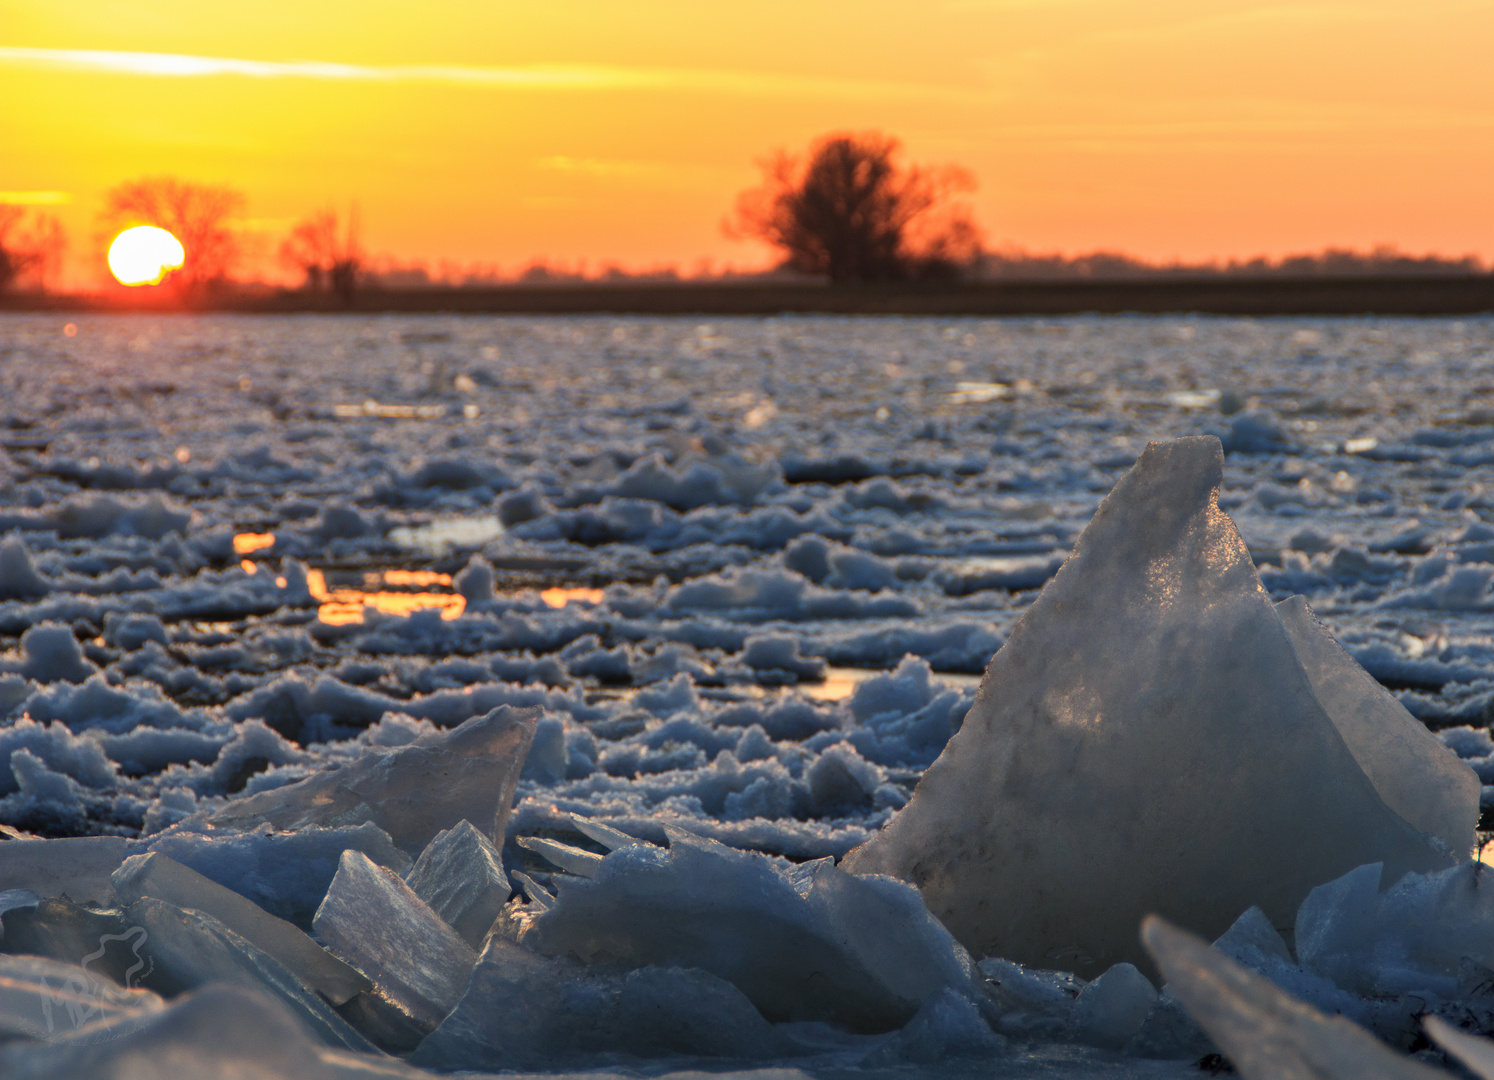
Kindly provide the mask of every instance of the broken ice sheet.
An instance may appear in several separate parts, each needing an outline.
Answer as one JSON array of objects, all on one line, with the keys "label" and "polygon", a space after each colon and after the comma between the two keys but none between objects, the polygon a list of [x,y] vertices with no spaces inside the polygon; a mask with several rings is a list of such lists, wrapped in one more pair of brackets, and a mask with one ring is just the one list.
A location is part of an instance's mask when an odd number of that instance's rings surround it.
[{"label": "broken ice sheet", "polygon": [[414,857],[439,833],[466,818],[491,838],[501,836],[514,799],[518,779],[534,733],[539,711],[504,705],[438,734],[426,735],[400,748],[368,747],[354,762],[292,784],[240,799],[213,813],[208,820],[215,825],[245,828],[267,823],[278,829],[296,830],[309,826],[357,825],[369,820],[389,834],[397,846]]},{"label": "broken ice sheet", "polygon": [[77,902],[106,902],[111,894],[110,876],[128,855],[128,843],[123,837],[98,836],[24,840],[8,840],[0,844],[0,890],[25,888],[43,897],[66,896]]},{"label": "broken ice sheet", "polygon": [[586,1055],[623,1053],[644,1057],[683,1054],[748,1059],[788,1056],[796,1046],[767,1022],[735,986],[704,971],[645,966],[624,974],[594,969],[540,956],[495,936],[490,939],[460,1002],[410,1058],[413,1063],[438,1070],[551,1068],[553,1063]]},{"label": "broken ice sheet", "polygon": [[439,1024],[460,997],[477,956],[467,943],[394,873],[378,866],[360,853],[347,850],[314,922],[315,934],[322,943],[372,980],[377,994],[400,1009],[428,1030]]},{"label": "broken ice sheet", "polygon": [[1346,1018],[1326,1016],[1280,989],[1267,978],[1247,970],[1196,937],[1152,915],[1143,923],[1142,940],[1166,977],[1168,987],[1206,1031],[1245,1080],[1279,1080],[1283,1078],[1319,1078],[1323,1080],[1430,1080],[1448,1075],[1396,1053]]},{"label": "broken ice sheet", "polygon": [[[1360,740],[1369,724],[1336,726],[1332,716],[1346,701],[1336,683],[1321,701],[1233,523],[1216,503],[1224,456],[1213,436],[1151,445],[1096,511],[1070,558],[1022,617],[987,669],[975,706],[897,817],[843,862],[852,872],[891,874],[918,885],[932,910],[970,951],[1093,977],[1121,960],[1149,967],[1134,935],[1140,919],[1153,910],[1217,936],[1251,905],[1260,905],[1276,926],[1288,926],[1308,889],[1364,862],[1383,861],[1391,873],[1444,868],[1471,849],[1475,788],[1460,782],[1428,795],[1386,795],[1418,819],[1414,825],[1387,803],[1345,740],[1351,737],[1370,761],[1392,759],[1385,745]],[[1395,751],[1414,760],[1437,757],[1420,775],[1442,775],[1466,768],[1409,741]]]},{"label": "broken ice sheet", "polygon": [[216,984],[180,997],[167,1008],[105,1019],[70,1031],[48,1044],[13,1042],[0,1047],[0,1074],[10,1080],[174,1080],[420,1080],[429,1076],[388,1058],[368,1056],[316,1045],[285,1006],[263,993],[238,986]]},{"label": "broken ice sheet", "polygon": [[148,897],[207,914],[284,965],[305,986],[321,994],[334,1005],[340,1005],[359,992],[372,988],[369,980],[325,950],[295,926],[267,912],[249,900],[157,852],[129,857],[112,876],[117,901],[126,904]]},{"label": "broken ice sheet", "polygon": [[406,884],[473,948],[480,948],[484,937],[511,893],[511,887],[503,870],[501,854],[492,841],[468,821],[464,820],[440,833],[425,847],[406,879]]},{"label": "broken ice sheet", "polygon": [[370,1052],[375,1048],[278,961],[205,913],[178,908],[163,901],[145,898],[123,909],[123,920],[129,931],[141,930],[139,953],[148,961],[149,970],[140,974],[146,985],[170,996],[213,983],[228,983],[266,992],[282,1002],[310,1032],[330,1046]]},{"label": "broken ice sheet", "polygon": [[158,1010],[164,1006],[160,996],[147,990],[127,989],[89,968],[38,956],[0,956],[0,1043],[19,1038],[46,1041],[65,1034],[85,1024]]},{"label": "broken ice sheet", "polygon": [[915,890],[890,878],[857,878],[840,871],[829,860],[793,867],[758,853],[739,851],[668,825],[669,850],[634,842],[602,858],[592,879],[558,877],[555,904],[535,916],[521,931],[521,943],[545,954],[594,963],[699,968],[735,984],[770,1021],[824,1020],[865,1032],[890,1031],[909,1021],[930,994],[944,987],[976,1000],[981,996],[970,958],[929,913]]}]

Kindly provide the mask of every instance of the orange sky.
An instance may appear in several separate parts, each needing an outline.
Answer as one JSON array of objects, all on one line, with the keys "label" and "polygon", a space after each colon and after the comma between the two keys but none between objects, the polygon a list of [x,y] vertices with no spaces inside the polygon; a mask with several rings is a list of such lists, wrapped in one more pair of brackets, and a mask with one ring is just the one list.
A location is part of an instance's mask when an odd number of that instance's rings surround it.
[{"label": "orange sky", "polygon": [[758,178],[753,161],[775,147],[799,148],[824,131],[879,128],[902,136],[913,161],[963,163],[978,175],[977,212],[990,244],[1069,252],[1116,248],[1151,258],[1201,259],[1392,243],[1407,251],[1494,256],[1494,0],[1363,0],[1305,3],[1240,0],[795,0],[549,0],[542,4],[487,0],[263,0],[229,6],[190,0],[0,0],[0,201],[50,200],[69,226],[81,269],[101,193],[116,182],[152,172],[234,185],[249,195],[249,228],[267,252],[296,218],[326,204],[359,203],[369,249],[406,258],[494,261],[512,270],[535,258],[629,265],[765,264],[765,248],[724,238],[719,227],[737,192]]}]

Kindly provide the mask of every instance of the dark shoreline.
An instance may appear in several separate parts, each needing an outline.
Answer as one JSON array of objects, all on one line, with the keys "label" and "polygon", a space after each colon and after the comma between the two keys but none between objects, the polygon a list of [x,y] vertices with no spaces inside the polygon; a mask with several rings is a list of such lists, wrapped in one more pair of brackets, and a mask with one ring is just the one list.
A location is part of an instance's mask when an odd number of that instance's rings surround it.
[{"label": "dark shoreline", "polygon": [[171,294],[118,293],[93,295],[0,295],[0,311],[49,311],[62,313],[197,312],[260,314],[355,313],[568,315],[591,314],[739,316],[794,314],[946,316],[1043,316],[1095,314],[1321,315],[1443,316],[1494,313],[1494,274],[1458,276],[1252,278],[1236,277],[1031,281],[845,287],[775,283],[592,283],[542,286],[522,285],[482,288],[364,289],[347,305],[334,296],[290,290],[224,293],[187,305]]}]

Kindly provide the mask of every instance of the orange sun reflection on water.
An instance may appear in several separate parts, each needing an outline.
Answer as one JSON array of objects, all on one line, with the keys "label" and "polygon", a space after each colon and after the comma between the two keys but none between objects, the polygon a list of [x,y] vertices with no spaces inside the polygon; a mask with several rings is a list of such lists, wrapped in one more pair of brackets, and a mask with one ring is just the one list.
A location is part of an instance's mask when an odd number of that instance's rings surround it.
[{"label": "orange sun reflection on water", "polygon": [[246,556],[256,551],[265,549],[273,546],[275,542],[275,537],[273,533],[257,533],[247,532],[236,534],[233,539],[233,546],[235,553],[241,556]]},{"label": "orange sun reflection on water", "polygon": [[[307,575],[308,590],[319,605],[319,619],[329,625],[361,624],[365,605],[386,614],[408,616],[417,611],[435,609],[440,611],[442,620],[457,620],[466,610],[466,599],[452,591],[452,575],[434,571],[392,569],[364,572],[360,584],[328,583],[325,570],[308,569]],[[559,609],[570,603],[601,604],[605,598],[604,590],[584,587],[556,587],[543,590],[539,597],[549,607]],[[257,565],[244,556],[273,547],[276,541],[273,533],[244,532],[233,536],[233,549],[241,558],[241,569],[248,574],[257,573]],[[275,584],[285,588],[286,579],[278,576]]]},{"label": "orange sun reflection on water", "polygon": [[572,602],[579,602],[591,604],[601,604],[605,598],[604,590],[580,587],[572,588],[556,588],[543,590],[540,595],[543,602],[549,607],[559,609]]},{"label": "orange sun reflection on water", "polygon": [[385,614],[407,616],[422,610],[438,609],[444,621],[461,617],[466,605],[465,597],[455,593],[420,591],[396,591],[378,586],[451,586],[451,575],[433,572],[393,570],[364,574],[364,587],[348,586],[328,586],[324,572],[319,570],[307,570],[307,581],[312,597],[320,603],[319,620],[332,625],[361,624],[365,606]]}]

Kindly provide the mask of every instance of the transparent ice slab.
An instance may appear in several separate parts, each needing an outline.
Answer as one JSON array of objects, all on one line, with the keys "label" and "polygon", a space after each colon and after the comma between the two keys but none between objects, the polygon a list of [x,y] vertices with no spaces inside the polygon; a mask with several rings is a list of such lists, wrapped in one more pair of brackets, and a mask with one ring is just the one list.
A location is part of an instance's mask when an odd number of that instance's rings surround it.
[{"label": "transparent ice slab", "polygon": [[209,816],[214,825],[247,828],[267,823],[278,829],[294,830],[311,825],[334,826],[371,822],[389,834],[397,846],[414,857],[441,831],[467,819],[490,837],[500,837],[511,808],[518,779],[533,736],[539,710],[501,706],[482,716],[471,718],[451,730],[427,736],[393,750],[371,746],[354,762],[293,784],[240,799]]},{"label": "transparent ice slab", "polygon": [[439,1024],[461,996],[478,954],[394,873],[378,866],[359,852],[345,851],[329,891],[313,922],[317,939],[370,979],[377,994],[402,1010],[428,1030]]}]

